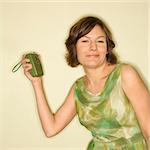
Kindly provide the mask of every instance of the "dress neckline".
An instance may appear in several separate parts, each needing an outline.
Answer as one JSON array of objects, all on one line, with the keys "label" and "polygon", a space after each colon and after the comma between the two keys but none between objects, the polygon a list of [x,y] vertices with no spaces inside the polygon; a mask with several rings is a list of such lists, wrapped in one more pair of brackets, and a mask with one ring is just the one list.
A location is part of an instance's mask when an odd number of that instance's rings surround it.
[{"label": "dress neckline", "polygon": [[88,90],[86,86],[84,81],[84,77],[81,78],[82,83],[84,91],[90,96],[95,97],[103,95],[102,94],[105,90],[107,88],[107,84],[109,80],[110,76],[112,76],[112,75],[116,70],[118,68],[119,64],[116,64],[116,65],[108,75],[103,87],[102,90],[101,90],[95,94],[94,94],[90,91]]}]

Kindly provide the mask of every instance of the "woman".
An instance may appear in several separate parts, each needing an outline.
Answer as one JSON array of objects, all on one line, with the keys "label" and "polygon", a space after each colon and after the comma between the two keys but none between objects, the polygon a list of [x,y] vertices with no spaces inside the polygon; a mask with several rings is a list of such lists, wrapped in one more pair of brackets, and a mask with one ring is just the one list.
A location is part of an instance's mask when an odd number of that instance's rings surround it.
[{"label": "woman", "polygon": [[139,150],[150,150],[150,94],[137,72],[131,65],[121,63],[117,63],[117,59],[112,51],[115,46],[111,33],[103,21],[96,17],[89,16],[80,19],[79,21],[74,24],[70,30],[69,35],[66,41],[67,52],[66,57],[67,62],[71,67],[75,67],[79,65],[83,67],[85,74],[84,76],[76,80],[69,92],[67,97],[61,107],[54,113],[52,112],[47,103],[46,97],[43,88],[42,77],[32,77],[28,71],[33,68],[28,59],[23,58],[22,62],[25,74],[32,84],[35,92],[39,115],[44,132],[47,137],[52,137],[61,131],[73,119],[76,114],[78,114],[80,123],[92,132],[93,137],[86,150],[111,150],[109,149],[118,150],[130,150],[134,149]]}]

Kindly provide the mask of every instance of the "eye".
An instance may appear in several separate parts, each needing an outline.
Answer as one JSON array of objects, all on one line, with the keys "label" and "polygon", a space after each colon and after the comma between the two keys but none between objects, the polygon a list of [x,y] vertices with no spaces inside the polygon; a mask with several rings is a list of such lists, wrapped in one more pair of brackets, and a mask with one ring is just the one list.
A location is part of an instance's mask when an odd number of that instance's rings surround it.
[{"label": "eye", "polygon": [[84,43],[89,42],[88,40],[82,40],[80,41]]},{"label": "eye", "polygon": [[98,40],[97,43],[104,43],[104,41],[102,40]]}]

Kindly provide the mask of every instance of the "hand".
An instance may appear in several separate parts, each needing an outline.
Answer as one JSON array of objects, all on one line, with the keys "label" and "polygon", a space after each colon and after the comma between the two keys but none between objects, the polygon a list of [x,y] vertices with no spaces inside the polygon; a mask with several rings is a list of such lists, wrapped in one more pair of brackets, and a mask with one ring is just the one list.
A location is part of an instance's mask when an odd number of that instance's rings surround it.
[{"label": "hand", "polygon": [[32,77],[32,76],[29,71],[32,69],[32,64],[31,64],[29,59],[25,58],[25,55],[23,55],[21,63],[22,63],[22,68],[23,66],[25,76],[33,83],[35,83],[41,80],[41,77]]}]

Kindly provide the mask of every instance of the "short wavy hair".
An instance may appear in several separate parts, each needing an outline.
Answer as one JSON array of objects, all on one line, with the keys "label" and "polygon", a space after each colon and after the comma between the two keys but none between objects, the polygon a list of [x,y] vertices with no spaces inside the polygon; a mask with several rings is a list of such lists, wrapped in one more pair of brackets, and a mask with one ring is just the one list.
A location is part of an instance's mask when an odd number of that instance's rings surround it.
[{"label": "short wavy hair", "polygon": [[112,38],[112,34],[104,22],[100,19],[96,17],[91,16],[87,16],[82,18],[78,21],[70,28],[69,35],[65,42],[65,43],[67,50],[66,54],[65,55],[66,60],[68,65],[72,67],[75,67],[79,65],[80,64],[77,58],[76,45],[76,44],[78,40],[79,39],[87,34],[97,25],[99,25],[104,32],[106,36],[107,49],[108,53],[106,55],[106,59],[108,63],[115,64],[117,63],[117,58],[113,52],[112,51],[115,46],[115,44]]}]

